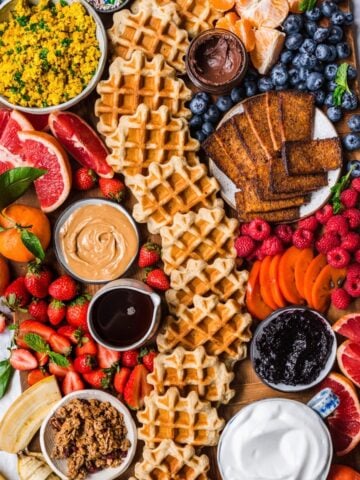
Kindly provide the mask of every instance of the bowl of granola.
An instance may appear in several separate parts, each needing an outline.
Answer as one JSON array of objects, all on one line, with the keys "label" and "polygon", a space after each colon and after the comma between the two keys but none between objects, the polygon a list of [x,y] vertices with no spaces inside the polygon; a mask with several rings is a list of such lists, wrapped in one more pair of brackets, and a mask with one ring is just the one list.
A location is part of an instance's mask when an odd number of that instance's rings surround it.
[{"label": "bowl of granola", "polygon": [[137,440],[137,432],[135,424],[128,409],[115,396],[100,390],[81,390],[66,395],[51,411],[45,419],[40,430],[40,443],[42,452],[47,462],[56,474],[63,480],[111,480],[116,478],[127,470],[135,455]]}]

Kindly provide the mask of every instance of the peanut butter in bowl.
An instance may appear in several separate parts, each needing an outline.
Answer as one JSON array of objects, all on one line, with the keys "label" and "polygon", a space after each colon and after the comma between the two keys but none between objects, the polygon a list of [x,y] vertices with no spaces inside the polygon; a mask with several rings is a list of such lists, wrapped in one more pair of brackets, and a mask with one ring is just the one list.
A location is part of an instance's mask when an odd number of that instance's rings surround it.
[{"label": "peanut butter in bowl", "polygon": [[55,228],[55,244],[58,257],[63,266],[74,276],[80,280],[92,283],[98,283],[107,282],[118,278],[124,274],[132,263],[137,254],[139,246],[139,239],[136,225],[129,213],[121,206],[109,201],[100,199],[92,199],[77,202],[68,208],[60,217]]}]

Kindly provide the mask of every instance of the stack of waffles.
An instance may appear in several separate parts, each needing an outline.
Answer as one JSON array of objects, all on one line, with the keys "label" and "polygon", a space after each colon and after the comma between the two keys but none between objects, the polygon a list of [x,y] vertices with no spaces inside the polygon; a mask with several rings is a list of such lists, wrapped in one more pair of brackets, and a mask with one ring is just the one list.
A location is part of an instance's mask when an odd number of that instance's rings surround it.
[{"label": "stack of waffles", "polygon": [[198,456],[200,448],[217,444],[224,421],[218,417],[217,406],[229,402],[235,393],[229,386],[233,378],[232,365],[246,356],[246,345],[250,338],[251,316],[246,312],[244,301],[248,272],[236,269],[234,242],[238,222],[225,214],[223,202],[218,196],[220,184],[213,178],[209,177],[206,166],[201,164],[197,155],[200,143],[191,137],[188,125],[190,111],[185,107],[192,93],[176,75],[184,72],[184,56],[190,37],[211,26],[217,15],[210,7],[209,0],[164,0],[157,3],[150,0],[137,0],[130,10],[122,10],[114,15],[114,26],[108,31],[113,55],[108,78],[99,83],[95,113],[98,118],[98,129],[103,135],[110,150],[108,162],[116,172],[123,174],[127,185],[136,199],[133,215],[137,222],[146,224],[151,233],[160,235],[162,243],[162,257],[165,272],[170,276],[171,287],[166,294],[170,315],[164,321],[158,340],[159,356],[155,359],[153,372],[148,378],[154,390],[145,399],[144,409],[137,414],[140,423],[139,438],[145,442],[143,460],[135,466],[135,479],[190,480],[204,480],[208,479],[209,461],[205,455]]}]

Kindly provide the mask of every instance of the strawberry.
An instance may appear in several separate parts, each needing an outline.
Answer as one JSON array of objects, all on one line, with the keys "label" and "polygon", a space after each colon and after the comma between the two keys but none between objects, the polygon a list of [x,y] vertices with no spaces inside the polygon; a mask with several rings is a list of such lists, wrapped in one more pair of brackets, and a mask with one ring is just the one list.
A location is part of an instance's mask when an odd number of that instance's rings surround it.
[{"label": "strawberry", "polygon": [[4,314],[0,313],[0,334],[4,332],[6,328],[7,322],[7,320]]},{"label": "strawberry", "polygon": [[75,358],[74,363],[74,367],[75,371],[82,374],[87,373],[89,373],[94,370],[97,362],[95,357],[90,355],[84,354]]},{"label": "strawberry", "polygon": [[131,372],[130,368],[122,367],[116,372],[113,380],[114,386],[115,391],[120,394],[123,394],[125,387],[126,384],[130,376]]},{"label": "strawberry", "polygon": [[69,301],[73,299],[77,293],[77,285],[75,281],[68,275],[62,275],[50,284],[48,291],[51,296],[57,300],[65,301]]},{"label": "strawberry", "polygon": [[9,360],[12,367],[20,371],[31,370],[38,367],[38,362],[36,358],[30,351],[20,348],[11,351],[11,355]]},{"label": "strawberry", "polygon": [[116,178],[99,178],[99,186],[102,193],[105,197],[117,202],[121,202],[125,196],[126,188],[124,184],[120,179]]},{"label": "strawberry", "polygon": [[116,351],[108,349],[99,344],[98,345],[98,352],[97,357],[98,363],[100,368],[104,369],[111,368],[118,364],[121,358],[121,352]]},{"label": "strawberry", "polygon": [[124,399],[128,406],[132,409],[136,410],[143,407],[144,403],[144,397],[150,394],[152,387],[148,384],[147,380],[147,376],[148,372],[144,365],[138,364],[131,373],[128,381],[124,389]]},{"label": "strawberry", "polygon": [[59,324],[65,318],[66,312],[66,306],[62,301],[54,299],[52,299],[48,306],[47,314],[49,319],[50,323],[55,326]]},{"label": "strawberry", "polygon": [[49,371],[51,374],[61,378],[66,376],[65,375],[70,371],[74,371],[73,362],[69,359],[68,358],[69,364],[69,365],[65,367],[60,366],[55,363],[51,361],[49,363],[48,368],[49,366]]},{"label": "strawberry", "polygon": [[41,367],[45,366],[48,362],[49,361],[49,357],[46,353],[34,352],[34,354],[38,361],[39,366]]},{"label": "strawberry", "polygon": [[27,376],[27,382],[29,386],[31,386],[49,376],[49,374],[44,369],[40,368],[37,368],[30,371]]},{"label": "strawberry", "polygon": [[62,384],[61,389],[64,395],[66,395],[75,391],[83,390],[85,387],[85,385],[80,376],[77,372],[70,371],[66,373],[66,374]]},{"label": "strawberry", "polygon": [[84,191],[92,189],[96,185],[97,177],[94,170],[84,167],[83,167],[76,170],[73,175],[73,180],[72,184],[74,188],[80,191]]},{"label": "strawberry", "polygon": [[159,245],[155,243],[151,242],[146,242],[140,249],[138,261],[138,266],[141,268],[152,266],[160,260],[160,254],[161,250]]},{"label": "strawberry", "polygon": [[19,277],[7,286],[4,295],[5,300],[4,303],[9,308],[14,311],[20,309],[24,307],[29,303],[30,299],[30,295],[28,291],[25,286],[25,282],[24,277]]},{"label": "strawberry", "polygon": [[66,319],[69,324],[77,328],[80,327],[84,331],[88,331],[87,320],[87,314],[91,296],[87,294],[80,296],[75,299],[68,305],[66,313]]},{"label": "strawberry", "polygon": [[81,339],[81,341],[76,347],[75,351],[75,355],[78,356],[83,355],[81,354],[97,355],[98,349],[98,345],[93,339],[89,333],[84,333]]},{"label": "strawberry", "polygon": [[122,365],[126,367],[133,368],[139,363],[139,351],[137,350],[129,350],[122,353]]},{"label": "strawberry", "polygon": [[74,327],[70,325],[64,325],[57,330],[57,334],[58,333],[64,336],[70,340],[70,342],[77,345],[81,343],[83,336],[83,331],[79,328]]},{"label": "strawberry", "polygon": [[22,322],[19,327],[18,336],[23,337],[27,333],[35,333],[42,337],[47,343],[50,338],[55,332],[55,330],[48,326],[40,322],[33,320],[29,319]]},{"label": "strawberry", "polygon": [[150,270],[146,273],[145,282],[146,283],[151,287],[159,290],[164,291],[168,290],[170,287],[169,279],[165,274],[163,270],[159,268],[154,269]]},{"label": "strawberry", "polygon": [[103,388],[105,389],[109,387],[110,379],[108,374],[101,369],[97,369],[89,373],[83,374],[83,377],[88,384],[95,388]]},{"label": "strawberry", "polygon": [[45,323],[49,320],[47,311],[48,309],[48,305],[46,301],[45,300],[37,299],[33,299],[31,303],[29,304],[28,309],[28,313],[36,320],[40,322]]},{"label": "strawberry", "polygon": [[46,267],[42,265],[35,262],[28,263],[27,271],[25,277],[25,285],[28,291],[35,297],[40,298],[45,298],[48,294],[48,290],[52,280],[53,276],[52,272]]},{"label": "strawberry", "polygon": [[69,339],[57,333],[52,334],[49,339],[49,344],[52,350],[57,353],[67,356],[71,353],[72,347]]},{"label": "strawberry", "polygon": [[153,350],[143,349],[140,353],[140,355],[142,362],[150,373],[154,370],[154,360],[158,354],[158,353]]}]

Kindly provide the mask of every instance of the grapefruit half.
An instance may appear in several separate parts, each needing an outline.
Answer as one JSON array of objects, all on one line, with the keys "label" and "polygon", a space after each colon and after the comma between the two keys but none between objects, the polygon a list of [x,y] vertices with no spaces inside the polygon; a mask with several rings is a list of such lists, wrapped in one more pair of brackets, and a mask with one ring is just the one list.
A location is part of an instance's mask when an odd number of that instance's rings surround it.
[{"label": "grapefruit half", "polygon": [[360,343],[355,343],[347,339],[338,349],[337,354],[337,358],[339,366],[344,375],[350,379],[356,386],[360,387]]},{"label": "grapefruit half", "polygon": [[355,342],[360,343],[360,313],[351,313],[341,317],[333,326],[333,330],[337,333]]}]

